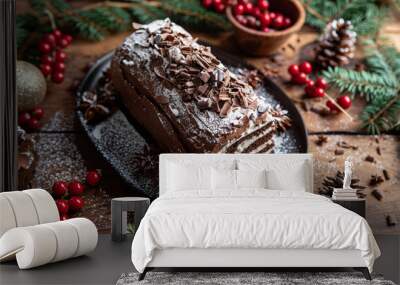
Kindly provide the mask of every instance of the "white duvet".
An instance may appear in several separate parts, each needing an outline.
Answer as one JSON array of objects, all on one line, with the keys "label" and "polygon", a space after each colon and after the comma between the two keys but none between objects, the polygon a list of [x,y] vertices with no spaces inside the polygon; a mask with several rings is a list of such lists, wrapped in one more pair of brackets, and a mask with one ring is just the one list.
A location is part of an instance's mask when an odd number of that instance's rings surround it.
[{"label": "white duvet", "polygon": [[132,261],[136,269],[141,273],[152,258],[155,249],[176,248],[244,248],[339,249],[359,249],[367,266],[371,272],[374,261],[380,255],[380,251],[373,236],[370,228],[365,219],[319,195],[297,191],[274,191],[262,189],[250,189],[237,191],[209,195],[204,192],[200,194],[196,191],[173,192],[162,196],[154,201],[143,219],[135,235],[132,246]]}]

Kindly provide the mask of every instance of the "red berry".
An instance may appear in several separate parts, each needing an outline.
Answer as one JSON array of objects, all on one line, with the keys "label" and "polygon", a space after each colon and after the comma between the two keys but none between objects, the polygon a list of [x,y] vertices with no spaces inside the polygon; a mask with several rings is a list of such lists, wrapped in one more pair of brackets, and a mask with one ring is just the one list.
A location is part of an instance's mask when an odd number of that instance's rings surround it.
[{"label": "red berry", "polygon": [[267,27],[265,27],[261,30],[266,33],[270,32],[270,29]]},{"label": "red berry", "polygon": [[51,73],[52,69],[50,64],[41,64],[40,67],[42,74],[46,77]]},{"label": "red berry", "polygon": [[65,64],[62,62],[57,62],[55,63],[54,63],[53,67],[54,71],[61,72],[63,72],[65,69]]},{"label": "red berry", "polygon": [[237,15],[242,15],[244,13],[245,9],[244,5],[238,4],[239,5],[235,5],[234,8],[234,14]]},{"label": "red berry", "polygon": [[69,209],[69,203],[65,200],[61,199],[57,199],[59,200],[56,200],[56,205],[60,214],[67,214]]},{"label": "red berry", "polygon": [[62,37],[62,32],[60,30],[56,29],[54,30],[53,30],[52,34],[53,34],[56,40]]},{"label": "red berry", "polygon": [[276,13],[272,12],[270,12],[269,15],[270,15],[270,19],[272,20],[276,18]]},{"label": "red berry", "polygon": [[86,175],[86,182],[91,186],[95,186],[100,182],[101,178],[101,176],[97,170],[91,170],[93,171],[88,171]]},{"label": "red berry", "polygon": [[237,15],[236,18],[238,22],[244,26],[248,25],[247,24],[247,18],[245,16],[241,15]]},{"label": "red berry", "polygon": [[221,3],[219,4],[215,4],[215,1],[214,4],[214,8],[217,13],[222,13],[224,12],[226,7],[225,4]]},{"label": "red berry", "polygon": [[284,25],[284,20],[283,16],[279,15],[274,18],[272,22],[272,26],[278,29],[282,28]]},{"label": "red berry", "polygon": [[258,18],[260,17],[262,13],[260,9],[261,8],[255,7],[253,8],[253,12],[252,14]]},{"label": "red berry", "polygon": [[39,44],[39,48],[40,52],[41,52],[45,54],[46,54],[50,53],[52,49],[51,45],[48,42],[42,41]]},{"label": "red berry", "polygon": [[310,74],[312,71],[312,66],[308,61],[304,61],[306,62],[301,63],[299,67],[300,71],[306,74]]},{"label": "red berry", "polygon": [[285,17],[284,20],[284,27],[290,27],[292,23],[291,19],[287,17]]},{"label": "red berry", "polygon": [[258,7],[263,10],[267,10],[269,7],[269,3],[265,0],[259,0],[258,3]]},{"label": "red berry", "polygon": [[69,205],[70,210],[74,212],[80,211],[83,207],[84,205],[84,201],[81,197],[77,196],[72,196],[74,197],[71,197],[68,203]]},{"label": "red berry", "polygon": [[308,80],[306,84],[306,86],[304,90],[306,94],[310,97],[314,97],[314,81],[310,80]]},{"label": "red berry", "polygon": [[335,112],[339,110],[335,104],[334,104],[332,100],[328,100],[326,103],[326,106],[333,112]]},{"label": "red berry", "polygon": [[72,195],[81,195],[84,191],[84,185],[81,183],[77,181],[71,181],[68,186],[69,194]]},{"label": "red berry", "polygon": [[314,87],[313,97],[323,97],[325,96],[325,92],[324,89],[317,87],[315,89]]},{"label": "red berry", "polygon": [[328,88],[328,85],[325,79],[321,77],[317,78],[315,83],[317,87],[319,87],[325,90]]},{"label": "red berry", "polygon": [[52,74],[52,81],[55,83],[62,83],[64,79],[64,73],[60,72],[56,72]]},{"label": "red berry", "polygon": [[337,103],[344,109],[349,109],[352,104],[352,102],[349,96],[344,95],[342,96],[341,96],[337,99]]},{"label": "red berry", "polygon": [[42,41],[49,43],[52,48],[54,48],[56,45],[56,37],[52,34],[45,34],[42,39]]},{"label": "red berry", "polygon": [[246,9],[244,9],[246,14],[252,14],[253,12],[254,7],[252,3],[250,2],[246,3],[245,3],[244,7]]},{"label": "red berry", "polygon": [[41,63],[44,64],[51,64],[53,62],[53,58],[49,55],[47,54],[43,54],[45,55],[42,55],[41,59]]},{"label": "red berry", "polygon": [[27,123],[27,127],[28,126],[30,130],[34,131],[39,130],[41,126],[39,121],[35,118],[31,118]]},{"label": "red berry", "polygon": [[68,188],[68,184],[66,182],[62,181],[56,181],[53,185],[52,190],[53,194],[58,198],[64,196],[67,192]]},{"label": "red berry", "polygon": [[67,40],[68,44],[71,44],[73,40],[73,37],[71,35],[67,34],[62,37],[66,40]]},{"label": "red berry", "polygon": [[294,76],[298,75],[300,71],[299,66],[296,64],[291,64],[288,69],[289,74],[293,77]]},{"label": "red berry", "polygon": [[63,221],[69,219],[68,215],[66,214],[60,214],[60,220]]},{"label": "red berry", "polygon": [[269,26],[271,21],[270,16],[268,13],[263,13],[259,18],[260,22],[262,27],[266,27]]},{"label": "red berry", "polygon": [[24,126],[28,124],[29,120],[31,119],[31,115],[27,112],[23,112],[19,114],[18,119],[18,123],[20,126]]},{"label": "red berry", "polygon": [[306,84],[308,79],[306,74],[302,72],[300,72],[300,73],[294,76],[293,79],[295,83],[300,84]]},{"label": "red berry", "polygon": [[55,54],[55,61],[58,62],[64,62],[66,60],[67,56],[67,54],[65,52],[61,51],[58,50]]},{"label": "red berry", "polygon": [[63,37],[59,39],[58,38],[57,45],[62,48],[66,48],[69,44],[67,40]]},{"label": "red berry", "polygon": [[32,117],[36,118],[38,120],[42,119],[43,115],[44,117],[44,112],[43,108],[39,107],[35,107],[37,108],[34,108],[31,112]]}]

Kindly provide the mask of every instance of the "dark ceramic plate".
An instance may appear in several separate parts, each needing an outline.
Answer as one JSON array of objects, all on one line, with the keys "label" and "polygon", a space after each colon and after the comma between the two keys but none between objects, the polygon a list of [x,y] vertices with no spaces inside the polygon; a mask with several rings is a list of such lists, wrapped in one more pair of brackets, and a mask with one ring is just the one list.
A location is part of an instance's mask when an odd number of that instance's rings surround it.
[{"label": "dark ceramic plate", "polygon": [[[139,194],[155,198],[158,194],[158,157],[159,151],[150,137],[131,117],[123,105],[117,99],[117,110],[108,118],[97,124],[88,124],[79,108],[77,112],[79,121],[95,148],[125,181],[132,190]],[[275,136],[275,153],[307,153],[307,135],[303,120],[297,109],[285,93],[272,81],[264,76],[262,85],[256,91],[259,96],[264,96],[268,102],[274,105],[279,104],[288,111],[288,115],[292,120],[292,127],[284,133]],[[90,70],[78,88],[77,97],[77,104],[80,105],[81,97],[84,91],[97,90],[99,86],[105,70],[109,67],[113,53],[109,53],[98,60]],[[215,48],[211,48],[213,52],[231,71],[236,72],[240,69],[255,69],[239,58]]]}]

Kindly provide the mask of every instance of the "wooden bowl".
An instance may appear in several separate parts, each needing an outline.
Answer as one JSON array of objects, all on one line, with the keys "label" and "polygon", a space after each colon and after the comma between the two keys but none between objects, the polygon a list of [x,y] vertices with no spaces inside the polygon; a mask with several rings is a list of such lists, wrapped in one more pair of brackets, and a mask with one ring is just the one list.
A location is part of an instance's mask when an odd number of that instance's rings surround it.
[{"label": "wooden bowl", "polygon": [[233,15],[231,6],[227,8],[226,11],[227,16],[234,28],[234,35],[240,49],[248,54],[258,56],[264,56],[272,53],[284,44],[293,34],[298,32],[302,27],[304,23],[306,15],[303,5],[297,0],[270,0],[270,11],[279,12],[290,18],[293,24],[287,29],[276,31],[272,31],[267,33],[246,27],[239,23]]}]

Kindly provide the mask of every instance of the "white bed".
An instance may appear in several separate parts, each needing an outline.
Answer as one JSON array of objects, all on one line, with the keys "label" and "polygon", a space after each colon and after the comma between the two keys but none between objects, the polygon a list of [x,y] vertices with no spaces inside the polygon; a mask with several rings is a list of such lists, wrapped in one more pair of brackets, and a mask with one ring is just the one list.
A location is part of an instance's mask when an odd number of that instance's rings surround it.
[{"label": "white bed", "polygon": [[[286,155],[266,154],[258,155],[236,154],[161,154],[160,159],[160,197],[153,202],[137,230],[132,246],[132,261],[137,270],[142,273],[140,279],[144,278],[146,271],[156,267],[235,267],[239,269],[246,267],[353,267],[361,270],[366,278],[370,277],[374,260],[379,257],[380,252],[368,224],[363,218],[319,195],[313,194],[312,156],[308,154],[290,154]],[[221,188],[216,189],[215,180],[210,190],[201,171],[210,166],[214,166],[213,179],[218,175],[232,173],[236,174],[234,190],[226,182],[227,178],[220,179]],[[266,177],[270,185],[260,188],[255,181],[265,173],[259,169],[265,169]],[[193,178],[188,171],[199,169],[199,174]],[[193,180],[193,189],[186,189],[190,179]],[[255,187],[237,187],[248,183]],[[251,178],[246,180],[246,175]]]}]

